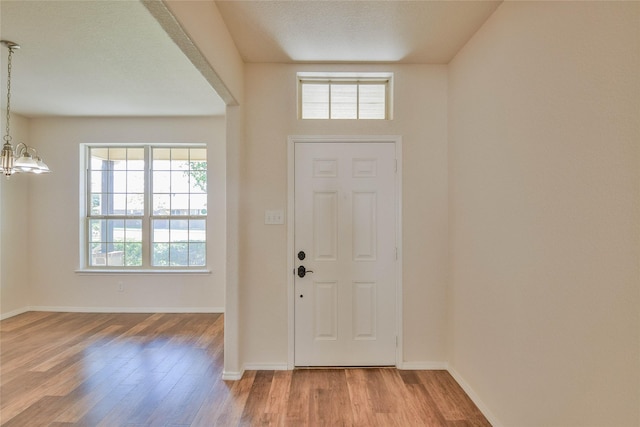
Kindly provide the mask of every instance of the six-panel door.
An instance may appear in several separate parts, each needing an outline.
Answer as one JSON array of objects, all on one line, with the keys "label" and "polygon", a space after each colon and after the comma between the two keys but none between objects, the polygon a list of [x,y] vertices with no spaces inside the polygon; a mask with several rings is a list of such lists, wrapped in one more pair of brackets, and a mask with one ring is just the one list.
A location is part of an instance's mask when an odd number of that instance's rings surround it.
[{"label": "six-panel door", "polygon": [[300,273],[299,267],[304,265],[305,276],[295,275],[295,366],[366,366],[395,364],[396,328],[396,241],[395,148],[393,143],[333,143],[295,143],[295,253],[304,252],[304,260],[296,259],[296,272]]}]

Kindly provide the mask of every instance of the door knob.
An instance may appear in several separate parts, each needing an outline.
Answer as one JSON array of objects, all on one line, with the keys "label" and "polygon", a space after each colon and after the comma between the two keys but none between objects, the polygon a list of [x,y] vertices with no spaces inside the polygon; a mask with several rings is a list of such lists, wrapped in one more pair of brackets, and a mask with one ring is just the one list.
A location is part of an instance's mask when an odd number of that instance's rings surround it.
[{"label": "door knob", "polygon": [[301,278],[306,277],[304,276],[308,273],[313,273],[313,271],[311,270],[306,270],[306,268],[302,265],[298,267],[297,272],[298,276]]}]

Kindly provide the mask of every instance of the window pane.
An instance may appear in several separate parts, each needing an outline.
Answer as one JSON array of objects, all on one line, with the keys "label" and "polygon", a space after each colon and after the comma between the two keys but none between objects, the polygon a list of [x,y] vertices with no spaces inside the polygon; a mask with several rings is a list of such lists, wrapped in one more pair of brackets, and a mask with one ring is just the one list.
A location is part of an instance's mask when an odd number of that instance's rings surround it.
[{"label": "window pane", "polygon": [[206,162],[191,162],[190,181],[190,188],[192,193],[206,193],[207,189],[207,166]]},{"label": "window pane", "polygon": [[130,193],[144,193],[144,171],[129,171],[126,176],[127,182],[126,191]]},{"label": "window pane", "polygon": [[124,264],[124,250],[120,250],[116,251],[111,251],[106,254],[107,267],[108,266],[123,266]]},{"label": "window pane", "polygon": [[152,158],[155,163],[156,160],[160,161],[161,160],[170,160],[171,156],[171,149],[167,148],[153,147],[152,150]]},{"label": "window pane", "polygon": [[302,118],[307,119],[329,119],[329,85],[326,83],[319,84],[307,83],[303,83],[301,86],[301,98],[302,106],[301,110]]},{"label": "window pane", "polygon": [[122,215],[126,213],[126,206],[127,194],[111,194],[112,202],[109,206],[110,210],[109,209],[109,214],[118,215]]},{"label": "window pane", "polygon": [[109,181],[108,186],[109,184],[109,191],[116,193],[125,193],[127,190],[127,172],[123,170],[124,171],[115,171],[111,172],[109,178],[108,176]]},{"label": "window pane", "polygon": [[93,170],[104,169],[105,164],[103,161],[108,159],[109,154],[108,153],[108,148],[90,148],[91,168]]},{"label": "window pane", "polygon": [[144,148],[141,147],[137,148],[128,148],[127,151],[128,170],[144,170]]},{"label": "window pane", "polygon": [[153,243],[152,260],[152,266],[169,266],[169,243]]},{"label": "window pane", "polygon": [[171,193],[171,188],[170,183],[171,185],[170,176],[171,178],[170,172],[164,171],[153,171],[153,193]]},{"label": "window pane", "polygon": [[124,265],[129,266],[142,266],[142,243],[126,243],[124,247]]},{"label": "window pane", "polygon": [[104,234],[104,230],[106,230],[106,220],[89,220],[89,236],[90,242],[102,242],[106,241]]},{"label": "window pane", "polygon": [[206,243],[191,243],[189,246],[189,266],[202,266],[206,265]]},{"label": "window pane", "polygon": [[[117,219],[119,220],[107,220],[107,242],[124,242],[125,232],[124,224],[124,220]],[[112,245],[111,247],[107,248],[111,251],[115,249]],[[117,249],[122,250],[122,246]]]},{"label": "window pane", "polygon": [[188,215],[189,211],[189,194],[173,194],[171,200],[171,215]]},{"label": "window pane", "polygon": [[97,193],[103,192],[102,191],[102,180],[103,172],[101,171],[93,171],[91,172],[90,173],[90,192]]},{"label": "window pane", "polygon": [[105,199],[106,195],[97,193],[99,194],[90,194],[91,200],[90,211],[91,215],[97,215],[106,214],[106,208],[103,203]]},{"label": "window pane", "polygon": [[92,243],[90,249],[89,264],[92,266],[106,266],[107,261],[106,256],[107,251],[105,243]]},{"label": "window pane", "polygon": [[179,149],[175,148],[171,150],[171,170],[189,170],[189,148]]},{"label": "window pane", "polygon": [[127,214],[129,215],[140,216],[144,214],[144,194],[127,194]]},{"label": "window pane", "polygon": [[170,194],[153,194],[153,215],[169,215],[170,211]]},{"label": "window pane", "polygon": [[107,149],[109,154],[108,159],[112,164],[117,165],[112,169],[124,169],[125,163],[122,161],[125,161],[127,157],[127,149],[120,147],[116,147],[112,148]]},{"label": "window pane", "polygon": [[193,219],[189,221],[189,242],[206,242],[206,220],[193,220]]},{"label": "window pane", "polygon": [[101,159],[95,157],[91,157],[90,162],[89,168],[92,170],[96,171],[101,170],[105,170],[106,168],[106,162]]},{"label": "window pane", "polygon": [[358,86],[355,84],[331,84],[331,119],[357,119],[357,96]]},{"label": "window pane", "polygon": [[190,161],[193,162],[205,162],[206,164],[207,158],[207,150],[204,148],[193,148],[191,149],[190,150]]},{"label": "window pane", "polygon": [[105,193],[102,198],[102,214],[105,215],[113,214],[114,210],[113,205],[114,205],[113,198],[113,194]]},{"label": "window pane", "polygon": [[188,266],[188,247],[188,243],[170,243],[170,247],[169,260],[171,266]]},{"label": "window pane", "polygon": [[125,220],[125,242],[142,242],[142,220]]},{"label": "window pane", "polygon": [[185,171],[171,171],[171,192],[176,193],[189,193],[189,173]]},{"label": "window pane", "polygon": [[207,194],[192,194],[190,197],[190,215],[207,215]]},{"label": "window pane", "polygon": [[162,220],[153,220],[153,242],[156,243],[165,242],[169,242],[169,235],[170,237],[169,228],[169,220],[160,219]]},{"label": "window pane", "polygon": [[152,166],[153,170],[169,170],[170,168],[171,153],[171,149],[167,148],[152,148],[152,154],[153,164]]},{"label": "window pane", "polygon": [[189,240],[188,231],[188,220],[170,220],[170,231],[169,242],[185,242]]},{"label": "window pane", "polygon": [[386,119],[386,114],[385,100],[386,96],[386,85],[380,84],[361,84],[359,88],[359,119]]}]

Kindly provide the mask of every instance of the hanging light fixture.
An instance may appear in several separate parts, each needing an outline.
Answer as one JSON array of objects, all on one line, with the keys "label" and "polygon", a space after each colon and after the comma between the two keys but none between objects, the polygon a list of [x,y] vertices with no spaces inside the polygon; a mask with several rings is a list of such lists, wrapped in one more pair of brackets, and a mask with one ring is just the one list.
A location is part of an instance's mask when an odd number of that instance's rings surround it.
[{"label": "hanging light fixture", "polygon": [[49,168],[38,155],[36,149],[23,143],[18,143],[14,149],[11,143],[12,138],[10,134],[10,116],[11,84],[12,56],[15,50],[21,47],[12,41],[0,40],[1,44],[7,47],[9,51],[8,56],[6,120],[6,133],[3,139],[4,143],[1,154],[0,172],[9,178],[13,173],[21,172],[25,172],[38,174],[50,172]]}]

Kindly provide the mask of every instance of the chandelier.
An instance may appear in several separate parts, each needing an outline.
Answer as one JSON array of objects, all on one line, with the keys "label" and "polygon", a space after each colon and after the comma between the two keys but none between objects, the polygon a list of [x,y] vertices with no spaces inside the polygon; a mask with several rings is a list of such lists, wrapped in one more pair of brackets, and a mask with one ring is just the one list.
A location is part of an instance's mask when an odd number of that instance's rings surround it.
[{"label": "chandelier", "polygon": [[17,144],[15,148],[11,144],[12,138],[10,134],[10,112],[11,88],[12,56],[15,50],[21,47],[12,41],[0,40],[0,43],[8,48],[7,96],[6,111],[6,133],[3,138],[4,142],[1,153],[0,173],[4,174],[8,178],[13,174],[18,172],[39,174],[50,172],[49,168],[38,155],[35,149],[22,142]]}]

